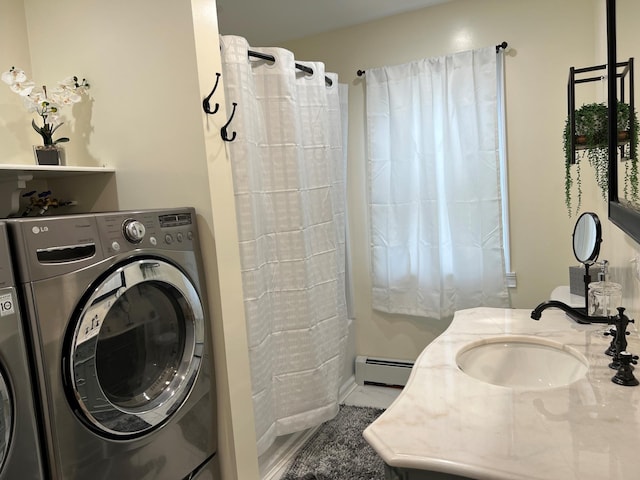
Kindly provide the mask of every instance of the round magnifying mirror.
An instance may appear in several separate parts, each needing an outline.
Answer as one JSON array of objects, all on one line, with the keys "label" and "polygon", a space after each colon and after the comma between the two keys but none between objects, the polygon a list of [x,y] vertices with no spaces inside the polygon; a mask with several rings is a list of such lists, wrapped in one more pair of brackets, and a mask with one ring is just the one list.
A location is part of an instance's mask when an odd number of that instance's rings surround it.
[{"label": "round magnifying mirror", "polygon": [[582,263],[589,265],[595,263],[599,254],[600,245],[602,240],[601,235],[601,225],[598,217],[595,213],[589,212],[584,212],[578,219],[575,225],[573,236],[573,249],[576,259]]}]

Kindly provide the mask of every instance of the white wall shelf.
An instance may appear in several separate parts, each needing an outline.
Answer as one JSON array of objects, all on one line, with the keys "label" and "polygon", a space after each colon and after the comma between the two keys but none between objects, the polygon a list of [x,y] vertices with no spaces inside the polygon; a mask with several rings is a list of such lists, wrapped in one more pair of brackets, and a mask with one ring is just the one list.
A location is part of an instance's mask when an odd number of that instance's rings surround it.
[{"label": "white wall shelf", "polygon": [[39,165],[17,164],[0,164],[0,182],[9,181],[20,176],[31,176],[31,179],[42,179],[85,174],[115,173],[115,169],[110,167],[92,167],[70,166],[51,166]]},{"label": "white wall shelf", "polygon": [[111,174],[115,173],[115,169],[110,167],[90,167],[68,166],[52,166],[17,164],[0,164],[0,195],[3,199],[4,204],[9,206],[8,215],[15,215],[19,211],[21,193],[27,188],[27,182],[34,180],[49,179],[82,175]]}]

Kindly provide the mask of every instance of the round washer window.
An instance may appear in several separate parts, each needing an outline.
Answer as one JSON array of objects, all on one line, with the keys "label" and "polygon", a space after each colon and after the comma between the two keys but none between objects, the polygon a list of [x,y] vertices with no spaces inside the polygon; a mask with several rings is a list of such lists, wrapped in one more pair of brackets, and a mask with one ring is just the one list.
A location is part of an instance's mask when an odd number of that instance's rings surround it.
[{"label": "round washer window", "polygon": [[188,305],[175,288],[160,282],[140,283],[129,289],[118,298],[105,316],[97,338],[96,351],[96,374],[106,398],[115,406],[127,409],[146,407],[161,396],[178,372],[185,348],[185,323],[182,316],[190,310]]},{"label": "round washer window", "polygon": [[13,422],[12,396],[5,378],[4,371],[0,370],[0,471],[2,470],[8,452],[12,434]]},{"label": "round washer window", "polygon": [[83,417],[100,432],[117,437],[141,435],[164,423],[188,397],[199,370],[203,350],[204,330],[203,310],[195,288],[189,280],[177,267],[159,259],[143,259],[121,266],[101,281],[79,311],[71,345],[69,374],[74,395]]}]

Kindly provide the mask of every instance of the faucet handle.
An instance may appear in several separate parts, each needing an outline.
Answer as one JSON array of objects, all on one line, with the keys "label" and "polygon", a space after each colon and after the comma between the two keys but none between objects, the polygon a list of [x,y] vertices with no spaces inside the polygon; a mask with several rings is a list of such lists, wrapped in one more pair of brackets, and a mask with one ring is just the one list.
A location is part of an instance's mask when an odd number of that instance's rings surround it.
[{"label": "faucet handle", "polygon": [[610,344],[604,353],[609,356],[614,357],[617,349],[616,341],[617,331],[615,327],[615,326],[604,332],[603,333],[604,336],[611,336],[612,338]]},{"label": "faucet handle", "polygon": [[617,384],[625,386],[637,386],[640,382],[633,376],[633,368],[630,364],[637,364],[638,356],[632,354],[626,351],[621,351],[618,355],[619,364],[617,373],[611,379],[611,381]]},{"label": "faucet handle", "polygon": [[614,324],[619,331],[621,326],[623,331],[626,331],[626,326],[630,323],[635,323],[635,319],[630,319],[625,315],[624,310],[625,312],[625,307],[617,307],[618,315],[614,316],[609,318],[611,318],[609,324]]}]

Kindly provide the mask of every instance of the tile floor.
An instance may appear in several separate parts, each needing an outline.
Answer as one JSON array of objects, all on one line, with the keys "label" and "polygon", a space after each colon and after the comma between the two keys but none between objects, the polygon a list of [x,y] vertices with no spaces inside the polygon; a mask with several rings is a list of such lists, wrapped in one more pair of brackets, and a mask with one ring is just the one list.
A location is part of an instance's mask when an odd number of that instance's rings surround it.
[{"label": "tile floor", "polygon": [[[315,428],[310,430],[278,438],[275,445],[260,458],[260,474],[262,480],[279,480],[286,470],[289,461],[293,459],[297,450],[315,432]],[[399,394],[402,389],[367,385],[363,386],[355,384],[348,390],[341,403],[348,405],[387,408]]]}]

